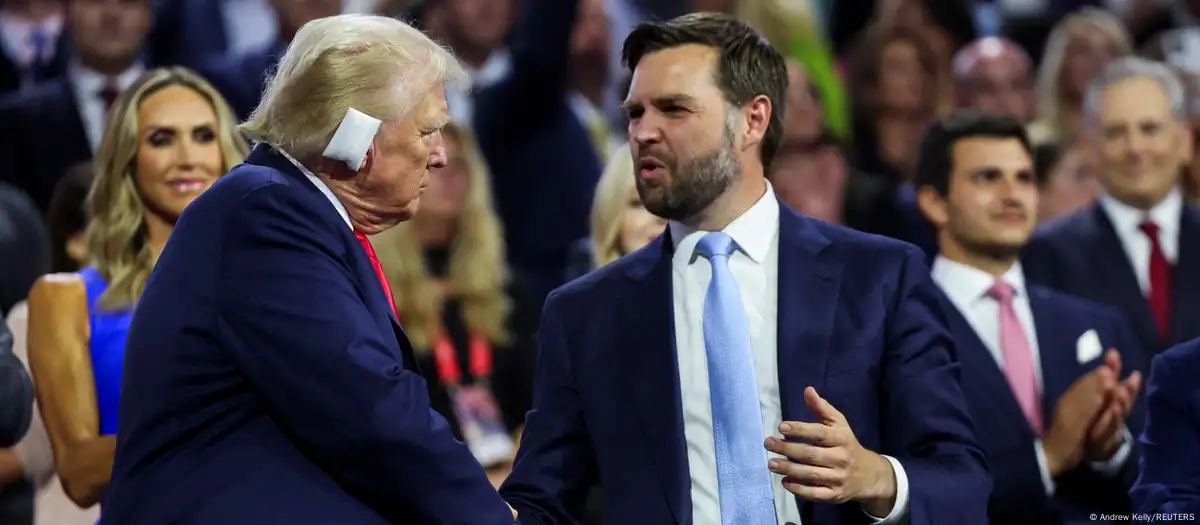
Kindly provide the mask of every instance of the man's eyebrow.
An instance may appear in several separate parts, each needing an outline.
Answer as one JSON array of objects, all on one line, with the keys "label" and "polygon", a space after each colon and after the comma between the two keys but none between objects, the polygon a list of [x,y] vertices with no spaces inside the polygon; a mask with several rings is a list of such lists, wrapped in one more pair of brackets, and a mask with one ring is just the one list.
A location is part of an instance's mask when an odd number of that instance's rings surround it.
[{"label": "man's eyebrow", "polygon": [[[696,98],[688,94],[678,93],[654,97],[651,102],[655,105],[681,104],[688,105],[695,104]],[[643,106],[640,102],[630,100],[626,100],[621,105],[622,109],[627,110]]]}]

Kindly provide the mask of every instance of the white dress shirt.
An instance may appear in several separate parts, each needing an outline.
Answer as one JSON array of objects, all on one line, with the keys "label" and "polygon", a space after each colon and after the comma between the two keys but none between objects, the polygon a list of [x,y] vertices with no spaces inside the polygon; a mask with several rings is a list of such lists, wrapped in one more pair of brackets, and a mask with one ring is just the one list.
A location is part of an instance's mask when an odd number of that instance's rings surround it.
[{"label": "white dress shirt", "polygon": [[332,205],[347,225],[353,230],[353,226],[345,207],[327,185],[309,169],[302,164],[291,155],[277,147],[271,146],[277,152],[291,163],[304,174],[307,179],[323,194]]},{"label": "white dress shirt", "polygon": [[[72,61],[68,66],[67,73],[74,91],[74,95],[83,127],[93,153],[97,150],[104,132],[108,109],[100,93],[107,83],[108,77],[83,66],[76,61]],[[142,64],[137,64],[113,78],[116,87],[122,92],[130,87],[144,71]]]},{"label": "white dress shirt", "polygon": [[1182,191],[1176,187],[1159,203],[1147,212],[1128,205],[1107,194],[1102,194],[1099,200],[1100,206],[1107,215],[1124,250],[1131,263],[1135,276],[1144,295],[1148,296],[1150,288],[1149,263],[1152,244],[1149,238],[1140,228],[1141,223],[1148,218],[1159,226],[1159,243],[1164,256],[1170,264],[1174,265],[1178,261],[1181,213],[1184,205]]},{"label": "white dress shirt", "polygon": [[[989,296],[988,292],[997,279],[986,272],[938,255],[932,267],[932,278],[970,325],[1003,372],[1005,365],[1001,343],[1000,308],[999,302]],[[1039,394],[1044,391],[1039,345],[1034,318],[1028,297],[1024,275],[1020,263],[1016,263],[1000,278],[1014,289],[1012,305],[1029,343]],[[1114,475],[1119,471],[1131,452],[1131,436],[1126,428],[1124,442],[1114,456],[1107,461],[1089,463],[1093,469],[1105,475]],[[1034,451],[1047,495],[1052,497],[1057,487],[1049,471],[1042,440],[1034,439]],[[1069,351],[1073,349],[1057,349],[1056,351]]]},{"label": "white dress shirt", "polygon": [[[675,250],[673,266],[674,321],[679,368],[684,430],[691,484],[691,501],[695,525],[721,525],[721,516],[716,467],[710,390],[702,322],[704,300],[711,278],[711,266],[709,260],[695,252],[696,245],[706,233],[673,221],[668,225]],[[777,429],[782,420],[777,352],[778,242],[780,209],[771,185],[767,182],[767,190],[757,203],[722,230],[733,238],[739,249],[729,257],[730,270],[738,284],[747,315],[763,425],[763,442],[768,435],[782,438]],[[775,507],[780,525],[790,524],[801,525],[796,498],[782,486],[783,475],[772,473]],[[897,503],[884,522],[897,522],[908,509],[908,480],[902,466],[893,458],[885,456],[892,465],[897,479]]]},{"label": "white dress shirt", "polygon": [[[57,43],[63,27],[63,19],[62,15],[50,17],[38,23],[16,16],[6,10],[0,9],[0,45],[6,55],[10,57],[22,72],[29,69],[35,62],[47,62],[55,56],[57,49]],[[45,39],[39,55],[34,43],[34,34],[39,30],[43,33]]]}]

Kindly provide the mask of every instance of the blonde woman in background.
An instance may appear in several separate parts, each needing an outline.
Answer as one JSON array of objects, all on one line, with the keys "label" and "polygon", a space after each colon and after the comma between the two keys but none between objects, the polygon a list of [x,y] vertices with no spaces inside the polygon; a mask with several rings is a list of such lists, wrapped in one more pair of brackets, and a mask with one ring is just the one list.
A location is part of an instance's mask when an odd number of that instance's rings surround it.
[{"label": "blonde woman in background", "polygon": [[520,428],[532,401],[531,381],[535,357],[540,306],[527,297],[519,280],[513,279],[506,263],[501,224],[494,210],[489,172],[472,136],[463,128],[452,124],[442,130],[447,166],[433,171],[415,218],[376,236],[372,242],[392,288],[398,316],[413,347],[422,373],[428,385],[431,407],[447,418],[455,437],[465,441],[497,487],[508,474]]},{"label": "blonde woman in background", "polygon": [[94,164],[97,173],[87,200],[90,220],[85,234],[90,265],[77,273],[48,275],[39,280],[30,294],[28,348],[31,371],[35,381],[39,408],[52,447],[56,471],[69,498],[82,508],[99,503],[106,491],[113,463],[125,342],[133,310],[161,251],[185,207],[246,156],[247,150],[228,105],[206,81],[182,67],[148,71],[120,96],[110,115]]},{"label": "blonde woman in background", "polygon": [[1091,79],[1111,60],[1132,54],[1133,50],[1132,39],[1122,22],[1110,12],[1094,8],[1084,8],[1062,19],[1050,33],[1037,75],[1036,94],[1036,119],[1031,128],[1031,136],[1036,142],[1053,141],[1070,144],[1079,135],[1084,94]]},{"label": "blonde woman in background", "polygon": [[628,144],[624,144],[611,155],[595,191],[590,223],[591,235],[577,244],[568,273],[568,280],[581,276],[591,270],[605,265],[646,245],[665,231],[666,221],[648,212],[642,204],[635,185],[634,163]]}]

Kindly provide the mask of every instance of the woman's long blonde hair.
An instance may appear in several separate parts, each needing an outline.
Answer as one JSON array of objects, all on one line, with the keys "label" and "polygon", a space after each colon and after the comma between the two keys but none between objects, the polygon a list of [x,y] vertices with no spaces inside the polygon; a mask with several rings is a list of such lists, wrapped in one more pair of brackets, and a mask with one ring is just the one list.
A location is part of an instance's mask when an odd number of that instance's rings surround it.
[{"label": "woman's long blonde hair", "polygon": [[236,130],[237,121],[227,103],[209,83],[186,68],[173,67],[150,70],[137,79],[116,101],[111,111],[93,164],[96,172],[87,200],[90,219],[85,235],[92,264],[109,284],[100,301],[100,308],[115,310],[130,308],[137,302],[156,261],[156,256],[147,244],[147,233],[145,225],[146,206],[135,181],[136,159],[140,144],[138,111],[143,101],[152,94],[171,86],[182,86],[190,89],[207,99],[214,108],[217,118],[217,139],[224,158],[224,168],[226,172],[243,160],[248,152],[246,142]]},{"label": "woman's long blonde hair", "polygon": [[513,305],[506,289],[509,278],[501,225],[493,206],[489,174],[484,160],[470,132],[453,124],[444,128],[443,133],[458,142],[458,151],[465,163],[468,180],[467,194],[458,221],[457,233],[450,246],[448,284],[443,297],[426,264],[424,253],[412,221],[400,224],[376,236],[375,247],[392,288],[398,313],[408,335],[419,352],[428,352],[441,333],[444,300],[456,299],[461,306],[464,322],[469,332],[483,336],[494,345],[507,345],[513,337],[507,325]]},{"label": "woman's long blonde hair", "polygon": [[622,216],[628,204],[630,192],[634,185],[634,166],[629,145],[625,143],[611,155],[596,189],[591,216],[591,236],[593,263],[596,268],[606,265],[625,255],[621,247],[620,236]]},{"label": "woman's long blonde hair", "polygon": [[1061,137],[1066,131],[1062,107],[1061,83],[1062,69],[1065,64],[1067,49],[1072,39],[1083,28],[1098,31],[1113,41],[1122,55],[1133,54],[1133,45],[1131,37],[1119,18],[1107,11],[1096,8],[1086,7],[1063,18],[1052,30],[1048,38],[1041,63],[1037,72],[1035,121],[1031,128],[1031,133],[1040,140],[1070,140],[1074,137]]}]

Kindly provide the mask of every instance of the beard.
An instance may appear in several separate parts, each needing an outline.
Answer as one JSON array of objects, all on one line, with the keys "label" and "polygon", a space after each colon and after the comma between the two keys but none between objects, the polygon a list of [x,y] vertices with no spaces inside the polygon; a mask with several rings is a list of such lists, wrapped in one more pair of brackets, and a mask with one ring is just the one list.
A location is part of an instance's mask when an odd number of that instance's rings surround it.
[{"label": "beard", "polygon": [[736,157],[732,129],[728,124],[725,130],[723,144],[709,153],[690,159],[680,166],[675,162],[667,163],[669,178],[662,186],[649,186],[640,178],[635,179],[637,191],[647,211],[661,218],[685,223],[708,208],[741,177],[740,166]]}]

